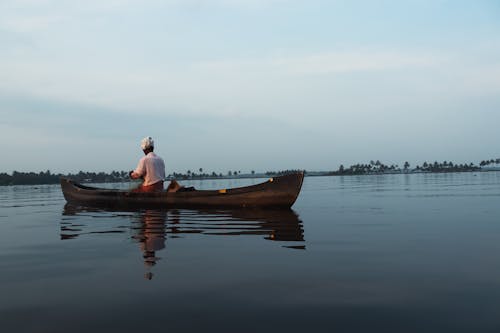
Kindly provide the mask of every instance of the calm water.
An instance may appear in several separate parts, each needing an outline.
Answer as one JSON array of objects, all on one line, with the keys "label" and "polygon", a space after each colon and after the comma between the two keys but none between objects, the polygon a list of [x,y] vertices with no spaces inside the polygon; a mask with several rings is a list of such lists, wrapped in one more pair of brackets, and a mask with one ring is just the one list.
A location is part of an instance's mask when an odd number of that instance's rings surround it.
[{"label": "calm water", "polygon": [[[107,211],[66,206],[59,186],[34,186],[0,187],[0,328],[2,332],[142,332],[148,330],[178,332],[190,331],[269,332],[500,332],[500,172],[480,173],[338,177],[306,177],[300,197],[291,211],[204,211],[182,210]],[[193,181],[197,188],[224,188],[256,183],[262,180]]]}]

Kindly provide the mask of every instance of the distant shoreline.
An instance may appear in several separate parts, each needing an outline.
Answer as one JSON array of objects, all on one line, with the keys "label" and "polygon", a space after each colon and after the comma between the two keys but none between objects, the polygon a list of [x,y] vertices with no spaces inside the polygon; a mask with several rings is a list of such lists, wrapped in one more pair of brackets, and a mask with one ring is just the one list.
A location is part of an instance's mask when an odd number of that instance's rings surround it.
[{"label": "distant shoreline", "polygon": [[[108,174],[102,173],[89,173],[91,176],[86,173],[82,173],[86,178],[82,179],[82,174],[51,174],[44,172],[37,174],[32,172],[28,173],[24,173],[14,172],[12,176],[0,172],[0,186],[38,185],[51,185],[59,183],[61,177],[70,178],[83,183],[121,183],[134,181],[127,177],[113,177]],[[500,171],[500,167],[495,167],[483,168],[477,167],[470,170],[445,170],[425,171],[412,169],[410,170],[389,170],[382,172],[346,173],[341,173],[329,171],[305,171],[305,177],[326,177],[349,176],[371,176],[408,174],[438,174],[449,173],[494,172]],[[242,174],[215,176],[208,175],[204,176],[197,175],[182,177],[174,177],[170,174],[165,181],[176,179],[180,181],[203,180],[240,179],[254,179],[274,177],[288,172],[268,172],[264,173]],[[6,176],[12,177],[8,184],[5,179],[1,179]],[[98,177],[91,177],[95,174]]]}]

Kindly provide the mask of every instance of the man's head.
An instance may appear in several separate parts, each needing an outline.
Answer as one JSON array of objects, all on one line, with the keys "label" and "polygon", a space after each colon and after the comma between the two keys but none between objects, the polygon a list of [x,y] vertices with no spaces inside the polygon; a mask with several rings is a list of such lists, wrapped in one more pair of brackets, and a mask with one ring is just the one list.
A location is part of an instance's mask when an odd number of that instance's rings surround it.
[{"label": "man's head", "polygon": [[144,138],[141,141],[141,148],[144,152],[146,154],[153,151],[154,149],[154,140],[150,137],[149,136]]}]

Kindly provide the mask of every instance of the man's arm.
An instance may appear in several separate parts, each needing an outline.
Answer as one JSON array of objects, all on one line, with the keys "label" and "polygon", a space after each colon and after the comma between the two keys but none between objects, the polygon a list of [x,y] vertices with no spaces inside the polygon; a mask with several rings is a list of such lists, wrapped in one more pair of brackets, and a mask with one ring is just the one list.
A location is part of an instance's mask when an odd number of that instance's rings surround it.
[{"label": "man's arm", "polygon": [[139,162],[137,167],[136,169],[129,172],[129,174],[130,178],[135,179],[137,179],[142,178],[145,173],[144,157]]},{"label": "man's arm", "polygon": [[134,179],[138,179],[142,177],[142,176],[138,174],[133,170],[129,172],[129,174],[130,178]]}]

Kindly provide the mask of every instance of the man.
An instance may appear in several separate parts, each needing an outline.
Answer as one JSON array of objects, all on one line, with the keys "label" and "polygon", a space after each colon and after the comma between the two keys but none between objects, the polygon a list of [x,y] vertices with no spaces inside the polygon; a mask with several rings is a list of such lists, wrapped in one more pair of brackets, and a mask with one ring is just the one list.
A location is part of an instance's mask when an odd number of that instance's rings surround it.
[{"label": "man", "polygon": [[145,156],[141,158],[136,169],[130,172],[129,174],[132,179],[136,179],[143,178],[143,184],[134,191],[140,192],[150,192],[163,191],[163,185],[165,178],[165,167],[163,159],[154,153],[154,140],[150,137],[145,137],[141,142],[141,147],[145,155]]}]

